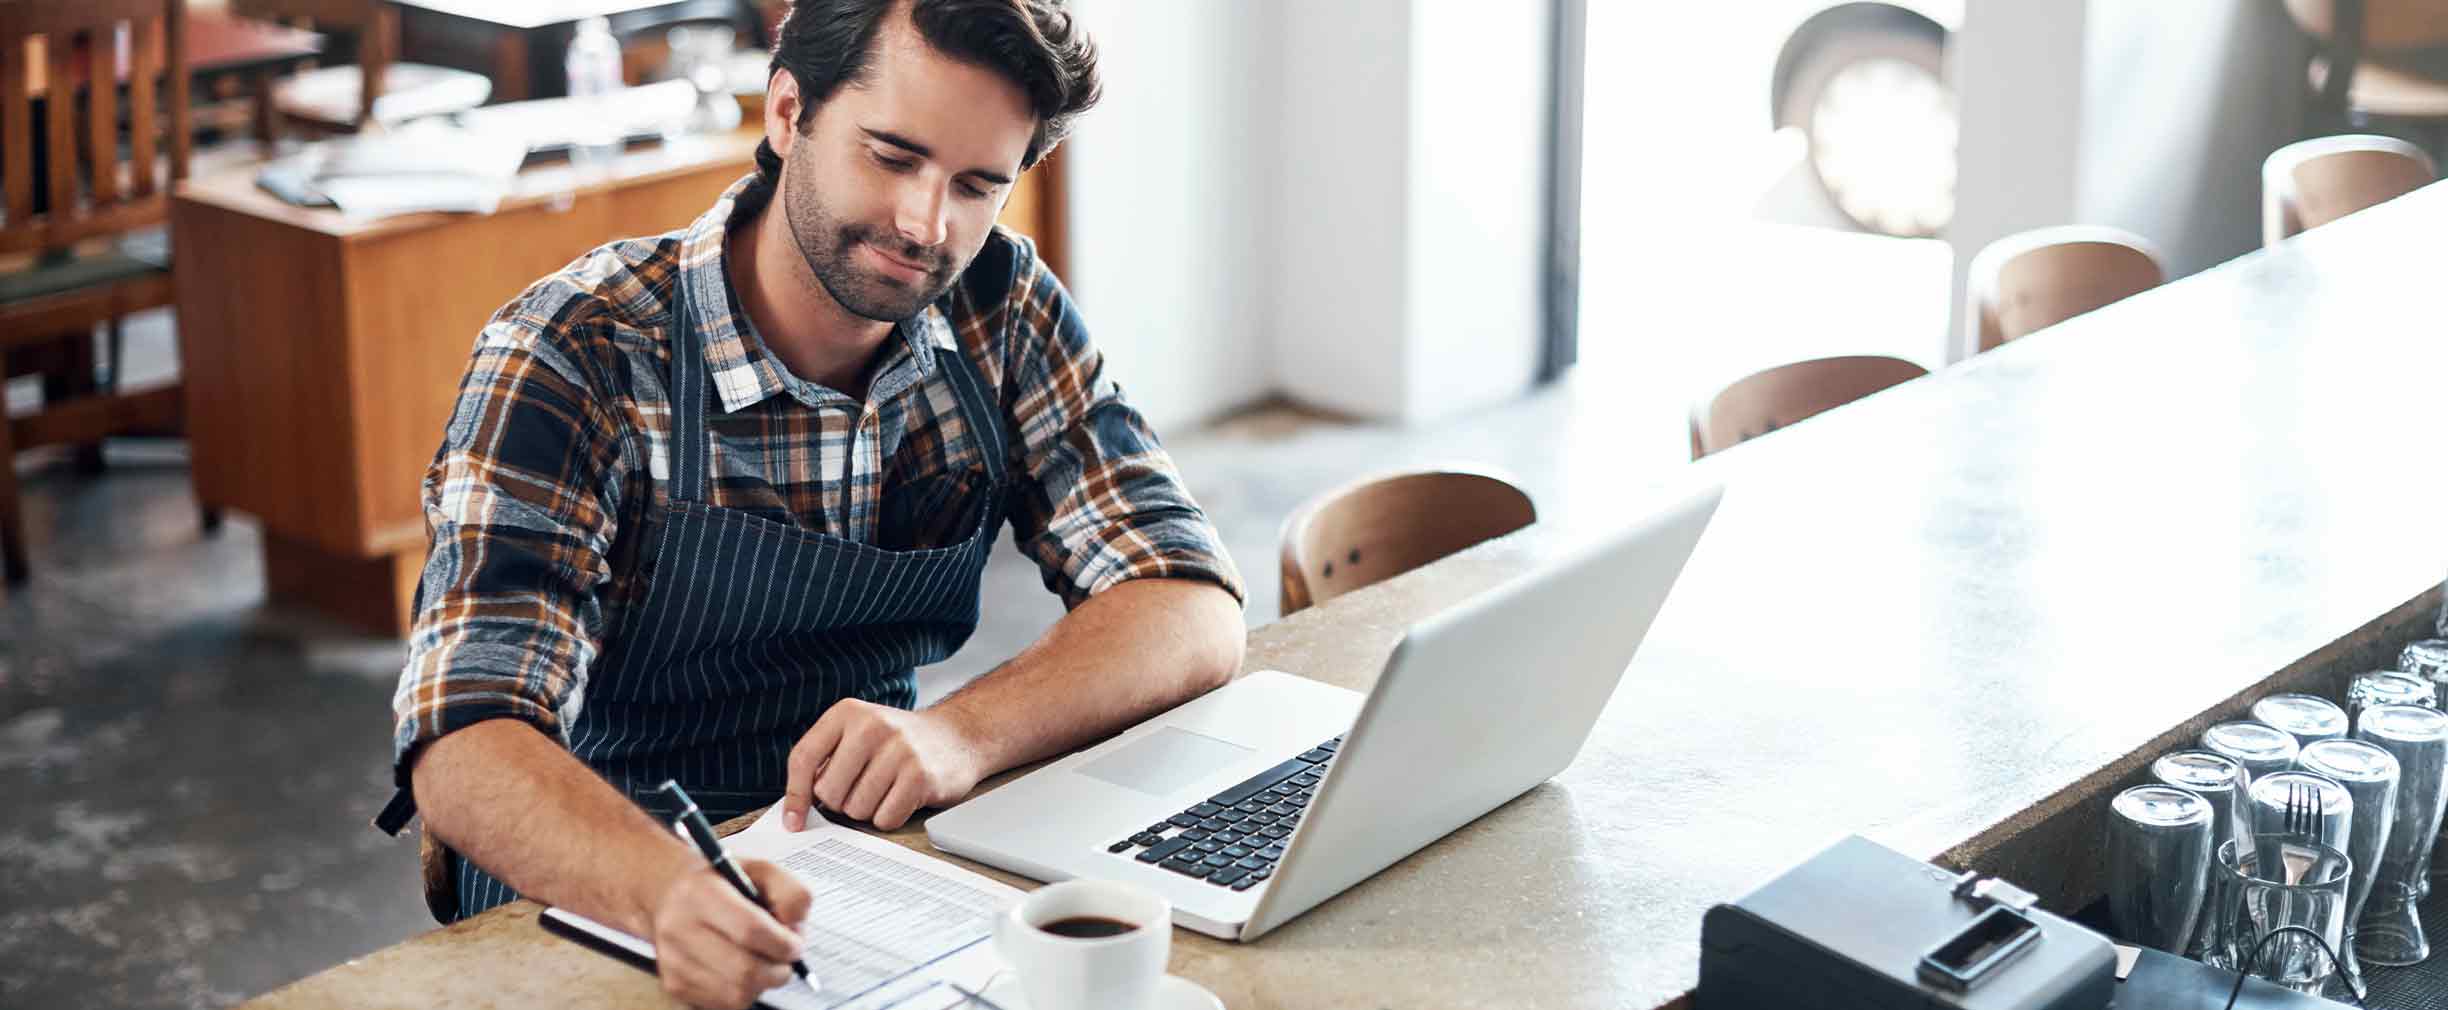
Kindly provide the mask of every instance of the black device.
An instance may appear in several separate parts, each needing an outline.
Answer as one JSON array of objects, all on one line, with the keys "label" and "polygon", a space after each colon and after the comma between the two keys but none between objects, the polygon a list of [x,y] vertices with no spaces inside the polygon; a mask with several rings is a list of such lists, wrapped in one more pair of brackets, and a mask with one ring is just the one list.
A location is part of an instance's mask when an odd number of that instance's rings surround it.
[{"label": "black device", "polygon": [[[2104,935],[2038,908],[2034,895],[2000,879],[1942,869],[1852,835],[1734,902],[1715,906],[1704,916],[1696,1010],[1784,1010],[1797,1007],[1856,1010],[2215,1010],[2225,1008],[2237,974],[2152,950],[2140,950],[2120,983],[2117,949]],[[2337,1005],[2250,978],[2234,1005],[2239,1010],[2306,1010]]]}]

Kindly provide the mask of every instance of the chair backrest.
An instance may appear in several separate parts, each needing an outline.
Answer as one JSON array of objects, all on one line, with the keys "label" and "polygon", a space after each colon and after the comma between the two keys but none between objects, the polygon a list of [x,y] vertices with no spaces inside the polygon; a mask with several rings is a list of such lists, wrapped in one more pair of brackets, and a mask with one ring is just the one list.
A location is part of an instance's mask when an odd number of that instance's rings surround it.
[{"label": "chair backrest", "polygon": [[357,61],[362,77],[356,125],[362,127],[372,123],[376,100],[382,95],[385,72],[396,59],[399,37],[397,9],[383,0],[227,0],[232,14],[324,32],[350,34],[357,40]]},{"label": "chair backrest", "polygon": [[1841,356],[1795,362],[1762,370],[1727,385],[1694,414],[1691,425],[1693,458],[1699,458],[1926,374],[1928,370],[1910,361],[1886,356]]},{"label": "chair backrest", "polygon": [[[2363,0],[2361,44],[2371,50],[2407,49],[2448,43],[2448,0]],[[2339,4],[2334,0],[2285,0],[2284,7],[2300,29],[2317,39],[2330,39],[2335,31]]]},{"label": "chair backrest", "polygon": [[1402,472],[1366,479],[1309,500],[1286,519],[1281,536],[1281,612],[1286,615],[1416,568],[1470,546],[1531,525],[1537,517],[1530,497],[1509,481],[1489,474],[1455,469]]},{"label": "chair backrest", "polygon": [[2355,134],[2315,138],[2281,147],[2265,160],[2263,168],[2263,231],[2265,248],[2294,235],[2404,194],[2432,182],[2436,176],[2434,162],[2420,147],[2394,137]]},{"label": "chair backrest", "polygon": [[[6,0],[0,23],[0,187],[5,189],[5,219],[0,219],[0,255],[57,249],[85,239],[149,227],[166,219],[169,185],[186,176],[190,151],[188,80],[183,46],[184,0]],[[121,97],[117,79],[120,66],[126,66],[126,113],[130,126],[124,174],[119,128]],[[33,123],[38,90],[45,120],[41,158],[36,160]],[[163,132],[167,132],[167,165],[159,155]],[[167,86],[166,102],[156,89]]]},{"label": "chair backrest", "polygon": [[2160,285],[2166,278],[2159,256],[2146,240],[2127,231],[2099,226],[2062,226],[2031,230],[2002,238],[1981,249],[1968,269],[1962,350],[1979,354],[2027,334]]}]

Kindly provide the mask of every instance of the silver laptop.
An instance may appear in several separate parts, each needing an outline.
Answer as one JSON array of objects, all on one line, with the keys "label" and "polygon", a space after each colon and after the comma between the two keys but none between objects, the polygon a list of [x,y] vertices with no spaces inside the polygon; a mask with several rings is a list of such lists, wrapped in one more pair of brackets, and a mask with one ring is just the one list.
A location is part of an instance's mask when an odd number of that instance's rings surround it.
[{"label": "silver laptop", "polygon": [[1367,695],[1279,671],[1258,671],[929,819],[926,830],[935,847],[1036,879],[1115,878],[1151,887],[1172,902],[1177,924],[1218,938],[1252,940],[1546,780],[1569,765],[1619,681],[1716,508],[1720,490],[1710,486],[1631,526],[1407,629]]}]

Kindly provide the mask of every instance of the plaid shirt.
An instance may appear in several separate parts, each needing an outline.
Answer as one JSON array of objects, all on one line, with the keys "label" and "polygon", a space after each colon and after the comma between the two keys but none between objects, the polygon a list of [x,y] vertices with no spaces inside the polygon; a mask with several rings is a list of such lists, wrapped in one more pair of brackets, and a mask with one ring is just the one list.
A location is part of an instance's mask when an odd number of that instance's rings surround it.
[{"label": "plaid shirt", "polygon": [[[769,194],[749,176],[684,231],[603,245],[512,299],[481,331],[443,442],[422,486],[431,540],[408,657],[395,697],[395,768],[402,786],[415,748],[454,729],[497,716],[523,719],[557,738],[621,609],[642,603],[648,574],[638,563],[668,493],[670,290],[678,268],[723,270],[724,237],[735,212],[755,214]],[[1205,579],[1241,597],[1240,576],[1152,430],[1107,376],[1066,293],[1027,240],[998,229],[950,292],[894,332],[874,364],[865,402],[795,377],[767,351],[737,302],[693,307],[719,402],[709,414],[708,503],[896,551],[941,546],[966,536],[960,508],[984,467],[938,355],[965,354],[1003,404],[1010,463],[1005,498],[1015,542],[1069,607],[1130,578]]]}]

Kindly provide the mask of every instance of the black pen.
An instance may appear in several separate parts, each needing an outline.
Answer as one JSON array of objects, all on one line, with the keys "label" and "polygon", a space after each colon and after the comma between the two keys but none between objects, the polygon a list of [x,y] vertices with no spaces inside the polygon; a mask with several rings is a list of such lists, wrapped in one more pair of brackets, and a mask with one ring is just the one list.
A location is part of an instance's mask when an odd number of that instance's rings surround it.
[{"label": "black pen", "polygon": [[[770,915],[772,910],[753,883],[742,873],[731,859],[695,802],[675,780],[666,780],[658,789],[675,811],[673,817],[713,868],[742,895]],[[791,966],[798,977],[814,988],[818,984],[803,959],[794,959]]]}]

